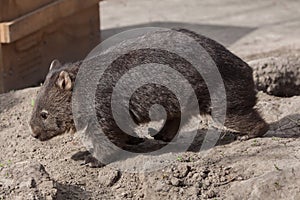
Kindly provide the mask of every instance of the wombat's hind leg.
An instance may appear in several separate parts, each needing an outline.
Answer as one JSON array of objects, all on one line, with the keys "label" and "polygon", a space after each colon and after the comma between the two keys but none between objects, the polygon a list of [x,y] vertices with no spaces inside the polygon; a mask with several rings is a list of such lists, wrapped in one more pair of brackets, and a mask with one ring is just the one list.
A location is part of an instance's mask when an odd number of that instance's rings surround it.
[{"label": "wombat's hind leg", "polygon": [[120,129],[117,127],[116,129],[110,130],[106,132],[105,133],[109,140],[119,147],[122,148],[127,145],[137,145],[143,142],[144,142],[144,138],[138,138],[140,137],[130,135],[124,132]]},{"label": "wombat's hind leg", "polygon": [[225,126],[228,128],[234,129],[240,133],[240,136],[246,135],[248,140],[249,139],[257,137],[261,137],[268,131],[269,127],[269,126],[255,109],[251,109],[249,110],[241,113],[229,112],[227,114],[225,122]]},{"label": "wombat's hind leg", "polygon": [[173,140],[173,139],[176,135],[178,132],[180,127],[180,123],[181,119],[179,118],[175,118],[171,119],[167,119],[167,121],[165,123],[163,128],[155,135],[154,134],[154,139],[156,140],[160,140],[165,142],[169,142]]},{"label": "wombat's hind leg", "polygon": [[143,138],[136,137],[129,135],[127,137],[126,144],[131,145],[137,145],[145,141],[144,140]]}]

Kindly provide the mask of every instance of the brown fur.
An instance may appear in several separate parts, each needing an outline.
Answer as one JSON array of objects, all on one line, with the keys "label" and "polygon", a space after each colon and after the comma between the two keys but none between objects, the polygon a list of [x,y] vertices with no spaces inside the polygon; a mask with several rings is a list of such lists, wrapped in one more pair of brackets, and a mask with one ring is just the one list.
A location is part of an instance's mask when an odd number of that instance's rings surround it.
[{"label": "brown fur", "polygon": [[[119,78],[131,68],[141,64],[154,63],[167,64],[179,72],[190,82],[197,96],[201,114],[210,114],[210,96],[206,85],[203,79],[190,63],[174,54],[163,50],[153,49],[140,49],[131,52],[120,57],[110,65],[104,73],[100,80],[103,84],[99,84],[96,95],[96,111],[99,123],[108,137],[116,144],[121,145],[125,143],[137,143],[141,141],[140,139],[123,133],[114,120],[110,105],[113,88]],[[261,136],[268,130],[268,126],[255,109],[253,108],[256,103],[256,92],[252,76],[252,70],[246,63],[226,49],[224,46],[208,38],[185,29],[178,30],[179,31],[195,39],[208,53],[217,65],[224,82],[227,98],[227,113],[225,126],[239,131],[241,135],[247,135],[251,138]],[[50,70],[45,82],[38,95],[30,123],[34,136],[42,140],[46,140],[63,133],[71,129],[75,129],[72,115],[71,106],[72,90],[65,90],[57,85],[58,78],[61,71],[66,71],[70,76],[73,86],[80,63],[76,63],[55,68]],[[130,112],[135,122],[139,124],[149,122],[150,120],[148,113],[150,107],[154,104],[158,104],[163,105],[167,113],[167,120],[164,127],[154,138],[159,140],[170,141],[178,131],[181,115],[193,115],[192,111],[188,111],[181,113],[178,101],[174,95],[166,88],[162,86],[153,84],[148,84],[138,89],[132,96],[130,100]],[[43,110],[47,110],[48,116],[46,120],[42,118],[41,114]]]}]

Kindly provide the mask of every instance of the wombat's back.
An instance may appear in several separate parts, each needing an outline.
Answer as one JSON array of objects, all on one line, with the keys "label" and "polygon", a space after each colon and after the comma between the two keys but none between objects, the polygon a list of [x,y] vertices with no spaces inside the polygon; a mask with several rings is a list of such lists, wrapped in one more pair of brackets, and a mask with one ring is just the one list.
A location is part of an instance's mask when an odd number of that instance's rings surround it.
[{"label": "wombat's back", "polygon": [[[197,97],[199,107],[201,113],[210,113],[211,109],[211,104],[209,91],[205,82],[202,77],[192,64],[183,58],[169,51],[163,49],[143,48],[136,48],[136,49],[118,57],[114,62],[110,63],[99,81],[100,83],[97,89],[96,98],[96,107],[98,120],[102,122],[101,126],[108,132],[109,137],[116,138],[115,133],[124,134],[114,120],[111,108],[111,95],[119,79],[129,71],[140,65],[147,64],[160,65],[167,65],[180,73],[192,86]],[[252,76],[252,69],[243,61],[220,44],[206,37],[185,29],[176,29],[176,31],[183,33],[189,36],[199,43],[206,51],[215,63],[223,80],[226,92],[227,118],[226,124],[230,127],[236,128],[234,121],[238,124],[245,123],[253,117],[253,121],[249,122],[249,127],[242,127],[243,135],[248,133],[259,123],[263,124],[258,128],[263,130],[254,131],[259,133],[259,135],[266,131],[266,125],[257,112],[253,108],[256,103],[256,92]],[[129,107],[131,116],[137,124],[150,121],[149,113],[150,107],[155,104],[159,104],[163,106],[167,113],[167,121],[173,121],[180,122],[180,118],[182,114],[186,115],[189,113],[181,113],[180,108],[180,103],[174,94],[167,88],[161,85],[152,83],[143,86],[134,92],[130,98],[130,105]],[[151,42],[147,36],[139,39],[137,44]],[[174,79],[172,84],[177,84],[179,88],[181,83]],[[110,49],[105,54],[110,55]],[[163,132],[168,132],[164,126]],[[115,51],[117,48],[112,48],[111,51]],[[155,73],[155,67],[153,67],[153,73]],[[258,133],[250,133],[254,136]],[[118,48],[123,49],[121,44]],[[134,83],[135,76],[132,77]],[[139,47],[134,45],[131,47]],[[151,66],[149,71],[151,74]],[[126,46],[126,41],[123,45]]]},{"label": "wombat's back", "polygon": [[254,106],[256,102],[256,92],[252,74],[254,73],[251,67],[241,59],[232,53],[222,45],[211,39],[186,29],[176,29],[179,31],[188,35],[196,40],[208,53],[211,57],[215,63],[223,79],[226,91],[227,101],[227,105],[228,109],[234,108],[238,110],[243,109]]}]

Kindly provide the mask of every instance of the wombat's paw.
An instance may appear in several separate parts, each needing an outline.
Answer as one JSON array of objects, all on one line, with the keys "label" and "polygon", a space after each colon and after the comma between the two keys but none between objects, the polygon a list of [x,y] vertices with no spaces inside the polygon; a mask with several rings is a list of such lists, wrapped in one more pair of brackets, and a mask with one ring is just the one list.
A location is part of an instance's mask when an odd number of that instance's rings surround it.
[{"label": "wombat's paw", "polygon": [[153,138],[156,140],[159,140],[165,142],[171,142],[173,138],[172,136],[161,134],[156,134],[156,136],[155,134]]},{"label": "wombat's paw", "polygon": [[152,128],[149,128],[148,131],[151,136],[152,137],[156,140],[165,142],[169,142],[172,141],[173,138],[168,136],[168,135],[165,134],[161,132],[157,133],[157,130]]},{"label": "wombat's paw", "polygon": [[237,136],[237,140],[240,141],[245,141],[250,139],[252,138],[247,135],[242,135],[244,136]]},{"label": "wombat's paw", "polygon": [[104,165],[91,155],[89,151],[81,151],[79,152],[78,152],[71,157],[71,159],[75,160],[76,161],[84,161],[80,164],[83,165],[93,168],[103,167]]},{"label": "wombat's paw", "polygon": [[91,168],[97,168],[104,167],[105,165],[99,161],[90,154],[86,156],[85,156],[83,165],[87,166]]},{"label": "wombat's paw", "polygon": [[152,128],[148,128],[148,132],[151,137],[154,137],[158,132],[156,129]]},{"label": "wombat's paw", "polygon": [[127,145],[137,145],[144,142],[146,140],[143,138],[141,138],[130,136],[126,142]]}]

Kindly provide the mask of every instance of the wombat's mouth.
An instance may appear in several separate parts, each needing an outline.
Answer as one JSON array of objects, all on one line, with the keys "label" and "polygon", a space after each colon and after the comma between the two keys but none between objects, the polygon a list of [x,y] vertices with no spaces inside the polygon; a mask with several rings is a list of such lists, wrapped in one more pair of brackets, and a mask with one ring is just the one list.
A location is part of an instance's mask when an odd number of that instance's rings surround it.
[{"label": "wombat's mouth", "polygon": [[43,142],[43,141],[47,141],[55,137],[55,136],[62,135],[64,133],[66,132],[64,132],[48,131],[46,132],[42,132],[38,134],[35,134],[32,136],[39,140]]},{"label": "wombat's mouth", "polygon": [[47,141],[52,139],[53,138],[57,136],[62,135],[66,133],[72,133],[72,135],[75,131],[71,126],[70,128],[66,128],[66,130],[62,131],[49,131],[41,133],[36,137],[34,137],[41,141],[44,142],[42,141]]},{"label": "wombat's mouth", "polygon": [[38,137],[37,139],[42,142],[47,141],[53,138]]},{"label": "wombat's mouth", "polygon": [[46,130],[41,128],[38,126],[30,126],[31,130],[31,135],[35,138],[41,141],[47,141],[59,135],[62,135],[66,133],[75,133],[75,129],[76,130],[75,126],[72,126],[72,124],[65,124],[65,126],[59,127],[54,129],[50,129]]}]

